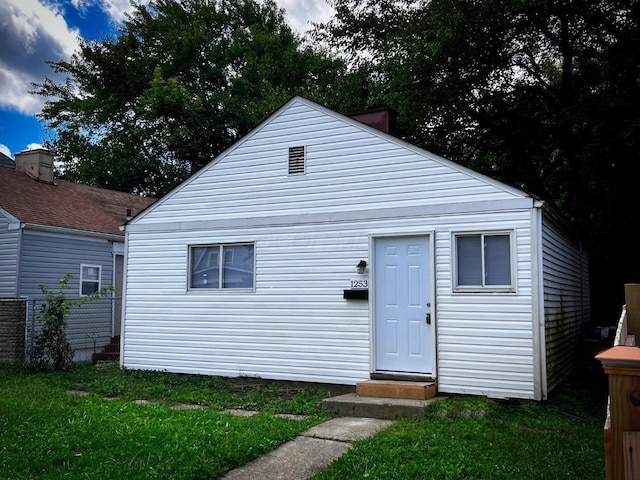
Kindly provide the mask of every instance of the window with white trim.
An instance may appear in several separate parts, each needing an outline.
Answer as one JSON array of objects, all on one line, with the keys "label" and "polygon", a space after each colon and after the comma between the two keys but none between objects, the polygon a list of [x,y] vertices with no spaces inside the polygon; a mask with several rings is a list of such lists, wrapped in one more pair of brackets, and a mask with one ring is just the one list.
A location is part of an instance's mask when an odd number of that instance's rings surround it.
[{"label": "window with white trim", "polygon": [[101,289],[101,265],[81,265],[80,288],[80,295],[85,296],[92,295]]},{"label": "window with white trim", "polygon": [[240,244],[222,244],[189,246],[189,289],[195,290],[204,289],[254,289],[254,243],[242,243]]},{"label": "window with white trim", "polygon": [[500,233],[458,234],[454,235],[455,251],[455,261],[454,290],[459,292],[470,291],[501,291],[510,292],[514,290],[514,286],[512,262],[512,233]]}]

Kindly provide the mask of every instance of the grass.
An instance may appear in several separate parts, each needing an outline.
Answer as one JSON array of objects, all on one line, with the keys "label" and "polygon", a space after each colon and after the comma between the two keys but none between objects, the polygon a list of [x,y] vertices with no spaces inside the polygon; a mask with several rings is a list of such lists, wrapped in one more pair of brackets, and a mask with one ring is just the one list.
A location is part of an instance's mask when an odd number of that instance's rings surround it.
[{"label": "grass", "polygon": [[[104,370],[81,364],[69,373],[27,373],[4,364],[0,369],[0,471],[5,479],[96,479],[213,479],[273,449],[327,417],[319,412],[320,399],[330,394],[325,390],[297,387],[252,379],[234,379],[149,372],[128,372],[113,368]],[[264,412],[249,418],[220,413],[225,408],[255,409]],[[308,415],[305,419],[295,420],[274,416],[279,412]],[[186,403],[209,407],[201,409],[174,409],[170,407]],[[68,394],[69,390],[89,392],[94,395]],[[150,401],[144,404],[133,402],[142,399]]]},{"label": "grass", "polygon": [[485,479],[523,480],[548,479],[600,480],[605,479],[603,429],[606,412],[606,390],[574,380],[563,385],[545,402],[492,400],[480,397],[454,397],[434,403],[424,418],[401,420],[375,437],[355,444],[354,448],[319,475],[313,480],[346,479],[436,479],[440,480]]},{"label": "grass", "polygon": [[[14,367],[0,364],[0,471],[5,479],[179,479],[200,480],[221,478],[226,472],[273,449],[328,417],[319,410],[320,400],[332,394],[327,389],[249,378],[226,378],[124,370],[80,365],[68,373],[27,373]],[[344,479],[563,479],[598,480],[604,478],[602,430],[605,412],[606,390],[575,380],[556,390],[547,402],[501,401],[478,397],[455,396],[436,402],[424,418],[401,420],[374,437],[355,443],[351,450],[314,479]],[[221,413],[229,407],[261,411],[257,416],[243,417]],[[278,417],[278,412],[307,415],[301,420]],[[181,404],[199,405],[201,409],[172,409]],[[72,390],[91,393],[85,396],[68,394]],[[143,399],[151,403],[134,402]]]}]

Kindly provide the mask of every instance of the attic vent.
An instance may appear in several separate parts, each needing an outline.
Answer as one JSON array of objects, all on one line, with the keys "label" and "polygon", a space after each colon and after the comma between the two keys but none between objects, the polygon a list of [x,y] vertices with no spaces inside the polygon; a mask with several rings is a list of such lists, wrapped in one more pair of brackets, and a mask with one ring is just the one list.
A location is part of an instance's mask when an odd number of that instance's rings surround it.
[{"label": "attic vent", "polygon": [[289,147],[289,174],[305,174],[305,146],[298,146],[296,147]]}]

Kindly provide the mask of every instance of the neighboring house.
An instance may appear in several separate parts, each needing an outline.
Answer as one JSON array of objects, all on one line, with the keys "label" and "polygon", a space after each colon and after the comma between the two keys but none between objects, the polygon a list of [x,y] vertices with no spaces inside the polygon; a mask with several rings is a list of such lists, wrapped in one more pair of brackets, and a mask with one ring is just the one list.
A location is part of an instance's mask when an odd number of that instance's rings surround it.
[{"label": "neighboring house", "polygon": [[4,154],[5,153],[0,152],[0,167],[7,167],[14,168],[14,162],[11,158]]},{"label": "neighboring house", "polygon": [[126,225],[126,276],[122,365],[126,368],[230,376],[243,376],[352,385],[370,378],[436,379],[438,392],[541,399],[579,362],[582,326],[589,318],[588,259],[543,201],[303,98],[295,97],[232,147]]},{"label": "neighboring house", "polygon": [[[124,235],[120,228],[126,220],[151,204],[155,199],[78,184],[53,178],[53,159],[47,151],[40,149],[16,154],[15,168],[0,168],[0,298],[42,298],[41,284],[55,291],[59,289],[58,280],[68,273],[72,275],[66,295],[74,299],[107,286],[114,286],[113,298],[120,298],[122,294]],[[74,324],[75,337],[71,338],[78,360],[86,360],[93,350],[110,342],[111,337],[119,335],[121,309],[114,309],[113,316],[110,310],[107,319],[91,315],[84,318],[82,325]]]}]

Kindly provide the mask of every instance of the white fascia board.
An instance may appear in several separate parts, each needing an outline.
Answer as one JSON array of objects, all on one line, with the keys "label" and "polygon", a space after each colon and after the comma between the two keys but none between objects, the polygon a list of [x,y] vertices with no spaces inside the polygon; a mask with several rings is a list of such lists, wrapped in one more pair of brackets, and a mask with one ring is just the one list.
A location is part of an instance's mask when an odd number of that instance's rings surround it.
[{"label": "white fascia board", "polygon": [[8,230],[18,230],[20,227],[20,221],[14,216],[4,209],[0,207],[0,215],[1,215],[7,219],[9,223],[8,226]]}]

